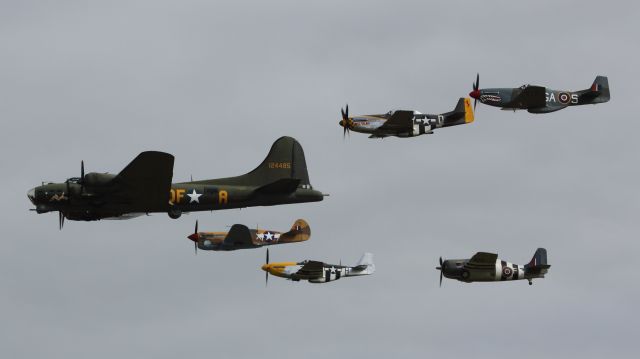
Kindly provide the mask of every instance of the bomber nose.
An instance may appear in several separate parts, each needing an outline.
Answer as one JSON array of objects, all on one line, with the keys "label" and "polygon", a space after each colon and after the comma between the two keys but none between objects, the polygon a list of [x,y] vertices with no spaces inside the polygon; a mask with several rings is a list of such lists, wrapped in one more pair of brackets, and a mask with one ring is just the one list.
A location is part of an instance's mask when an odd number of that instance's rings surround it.
[{"label": "bomber nose", "polygon": [[478,90],[474,90],[469,93],[469,96],[475,99],[478,99],[480,96],[480,91]]},{"label": "bomber nose", "polygon": [[267,264],[263,264],[265,265],[262,265],[261,269],[264,271],[268,271],[269,267],[269,265]]},{"label": "bomber nose", "polygon": [[27,195],[30,201],[34,204],[35,204],[35,188],[31,188],[27,193]]},{"label": "bomber nose", "polygon": [[339,123],[340,126],[343,127],[344,127],[344,120],[340,120]]},{"label": "bomber nose", "polygon": [[198,242],[199,237],[198,233],[194,233],[190,235],[187,238],[195,242]]}]

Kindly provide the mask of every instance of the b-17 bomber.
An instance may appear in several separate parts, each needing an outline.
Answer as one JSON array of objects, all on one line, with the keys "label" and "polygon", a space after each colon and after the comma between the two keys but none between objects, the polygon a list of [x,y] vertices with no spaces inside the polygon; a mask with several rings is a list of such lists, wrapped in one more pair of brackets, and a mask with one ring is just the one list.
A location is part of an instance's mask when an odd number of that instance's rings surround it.
[{"label": "b-17 bomber", "polygon": [[261,268],[266,272],[265,281],[268,283],[269,274],[294,281],[306,280],[312,283],[326,283],[348,277],[367,275],[373,274],[375,270],[372,253],[364,253],[361,258],[355,266],[344,266],[341,264],[328,264],[323,262],[311,260],[307,260],[300,262],[283,262],[269,263],[269,252],[267,248],[266,258],[266,262]]},{"label": "b-17 bomber", "polygon": [[249,229],[246,225],[237,224],[233,225],[228,232],[198,232],[198,222],[196,221],[195,232],[187,237],[194,242],[194,248],[197,254],[197,249],[219,251],[228,251],[241,249],[258,248],[265,246],[288,243],[293,243],[307,241],[310,237],[311,231],[307,221],[298,218],[288,232],[283,233],[276,231],[264,229]]},{"label": "b-17 bomber", "polygon": [[434,129],[470,123],[474,121],[474,115],[468,98],[460,98],[454,110],[446,113],[438,114],[426,114],[416,111],[400,110],[390,111],[384,114],[362,115],[350,117],[348,105],[345,110],[341,109],[342,119],[338,122],[343,129],[343,137],[351,131],[362,133],[370,134],[369,138],[383,138],[391,136],[400,137],[413,137],[428,134],[433,134]]},{"label": "b-17 bomber", "polygon": [[468,283],[473,282],[488,282],[499,281],[522,280],[527,279],[530,285],[532,284],[532,279],[544,277],[550,267],[547,263],[547,251],[543,248],[538,248],[530,262],[525,265],[519,265],[510,263],[499,259],[497,254],[483,252],[479,252],[469,259],[449,259],[447,260],[439,259],[439,267],[435,268],[440,271],[440,287],[444,277]]},{"label": "b-17 bomber", "polygon": [[322,201],[325,194],[313,189],[310,183],[303,149],[295,139],[290,137],[282,137],[273,144],[269,153],[262,163],[252,171],[244,175],[233,177],[176,183],[172,184],[174,157],[167,153],[152,151],[142,152],[118,174],[84,173],[84,162],[81,162],[80,177],[70,178],[61,183],[47,183],[29,190],[28,198],[34,204],[36,213],[59,212],[59,227],[62,228],[65,219],[89,221],[104,219],[126,219],[146,214],[163,212],[175,219],[180,217],[182,213],[262,206]]},{"label": "b-17 bomber", "polygon": [[500,107],[504,110],[526,110],[531,113],[548,113],[557,111],[570,106],[604,103],[610,101],[610,93],[609,89],[608,78],[604,76],[597,76],[590,88],[585,90],[573,91],[553,90],[545,87],[532,85],[523,85],[518,88],[491,88],[479,89],[479,73],[473,86],[473,90],[469,95],[474,99],[474,110],[478,101],[484,104],[496,107]]}]

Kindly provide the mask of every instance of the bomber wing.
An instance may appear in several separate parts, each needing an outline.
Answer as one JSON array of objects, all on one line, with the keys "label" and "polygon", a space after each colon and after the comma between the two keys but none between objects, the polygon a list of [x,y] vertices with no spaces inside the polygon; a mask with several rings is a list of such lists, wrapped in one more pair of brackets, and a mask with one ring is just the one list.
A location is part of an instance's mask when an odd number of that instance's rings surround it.
[{"label": "bomber wing", "polygon": [[317,261],[308,261],[295,273],[295,277],[302,279],[315,278],[319,278],[323,276],[324,263]]},{"label": "bomber wing", "polygon": [[173,172],[174,156],[168,153],[153,151],[148,151],[141,153],[118,174],[113,179],[111,182],[114,186],[114,196],[122,198],[124,202],[141,212],[163,209],[167,208],[169,204],[170,191]]},{"label": "bomber wing", "polygon": [[414,111],[399,110],[394,112],[388,120],[382,125],[376,129],[374,134],[376,137],[380,137],[385,134],[395,134],[412,131],[413,125]]},{"label": "bomber wing", "polygon": [[248,247],[253,246],[252,238],[250,230],[244,225],[238,224],[234,224],[231,228],[224,240],[223,243],[224,246],[235,247]]},{"label": "bomber wing", "polygon": [[546,106],[546,94],[545,96],[546,89],[545,87],[537,86],[526,86],[513,98],[509,105],[504,107],[527,108],[533,108],[542,107]]}]

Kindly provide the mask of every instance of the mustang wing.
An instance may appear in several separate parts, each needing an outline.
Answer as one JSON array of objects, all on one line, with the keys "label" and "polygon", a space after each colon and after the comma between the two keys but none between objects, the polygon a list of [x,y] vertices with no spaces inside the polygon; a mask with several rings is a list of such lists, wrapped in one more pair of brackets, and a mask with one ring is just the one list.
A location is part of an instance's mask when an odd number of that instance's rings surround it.
[{"label": "mustang wing", "polygon": [[406,132],[411,131],[413,127],[414,111],[399,110],[394,112],[388,120],[382,125],[376,129],[374,135],[380,135],[389,133],[394,134]]},{"label": "mustang wing", "polygon": [[239,224],[234,224],[231,228],[224,240],[223,243],[224,246],[253,246],[252,238],[250,230],[246,226]]},{"label": "mustang wing", "polygon": [[162,210],[167,208],[170,195],[170,191],[173,172],[174,156],[167,153],[151,151],[141,153],[131,162],[117,175],[113,179],[111,183],[114,187],[113,191],[114,198],[119,198],[119,202],[123,202],[132,206],[137,212],[145,212],[153,210]]},{"label": "mustang wing", "polygon": [[504,106],[506,107],[527,108],[531,108],[542,107],[546,106],[546,97],[545,93],[546,91],[545,87],[537,86],[527,86],[511,101],[510,106]]},{"label": "mustang wing", "polygon": [[307,261],[294,275],[300,278],[319,278],[323,276],[324,263],[317,261]]}]

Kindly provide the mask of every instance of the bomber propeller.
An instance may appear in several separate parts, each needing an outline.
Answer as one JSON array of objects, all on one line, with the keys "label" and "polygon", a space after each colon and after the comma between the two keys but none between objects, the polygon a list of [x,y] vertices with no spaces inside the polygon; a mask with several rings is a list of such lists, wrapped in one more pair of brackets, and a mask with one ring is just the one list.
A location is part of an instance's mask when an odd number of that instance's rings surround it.
[{"label": "bomber propeller", "polygon": [[59,211],[59,228],[61,231],[64,225],[65,214],[61,211]]},{"label": "bomber propeller", "polygon": [[436,267],[437,270],[440,270],[440,282],[439,284],[441,288],[443,277],[443,260],[441,256],[439,259],[439,267]]}]

